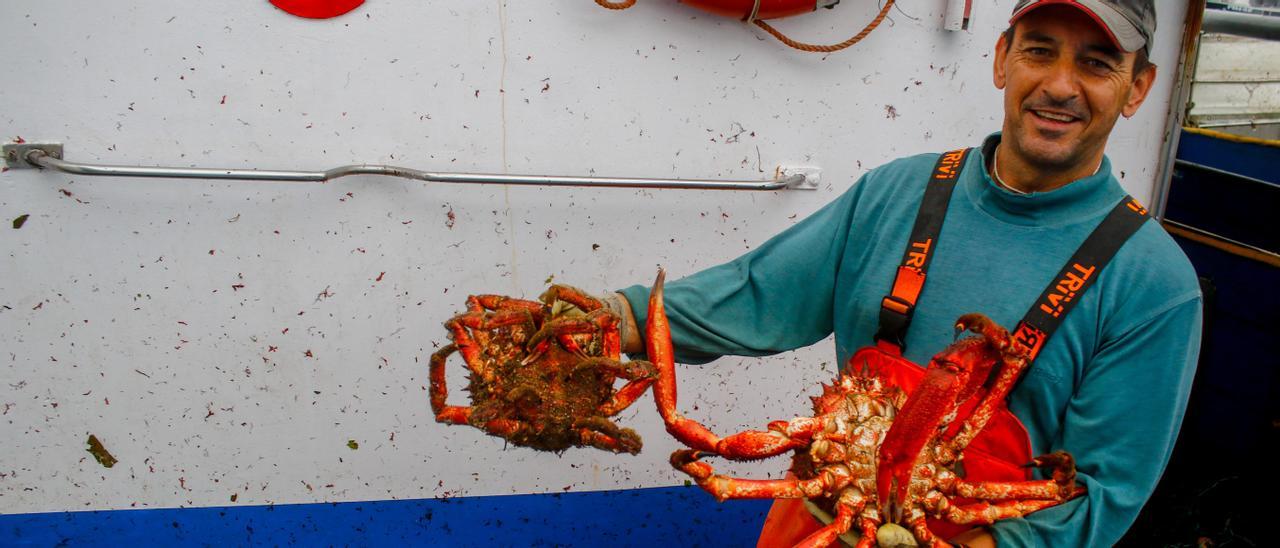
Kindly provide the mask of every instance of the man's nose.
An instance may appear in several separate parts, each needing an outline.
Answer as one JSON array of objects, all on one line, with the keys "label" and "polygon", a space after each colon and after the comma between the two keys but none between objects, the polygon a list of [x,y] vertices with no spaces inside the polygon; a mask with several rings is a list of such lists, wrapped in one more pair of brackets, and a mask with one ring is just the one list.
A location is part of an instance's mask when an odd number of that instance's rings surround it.
[{"label": "man's nose", "polygon": [[1080,81],[1074,62],[1064,58],[1054,63],[1042,82],[1041,87],[1047,98],[1056,104],[1070,104],[1080,96]]}]

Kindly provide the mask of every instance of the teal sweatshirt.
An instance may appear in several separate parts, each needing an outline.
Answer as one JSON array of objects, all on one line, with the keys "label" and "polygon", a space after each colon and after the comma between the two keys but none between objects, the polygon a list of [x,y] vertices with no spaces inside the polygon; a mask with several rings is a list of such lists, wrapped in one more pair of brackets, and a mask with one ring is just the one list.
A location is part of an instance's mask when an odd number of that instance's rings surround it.
[{"label": "teal sweatshirt", "polygon": [[[991,528],[1000,546],[1104,546],[1114,544],[1130,526],[1155,487],[1169,459],[1186,407],[1200,343],[1201,297],[1194,269],[1178,247],[1156,221],[1148,221],[1126,242],[1054,334],[1010,398],[1010,409],[1027,426],[1034,455],[1064,449],[1074,454],[1088,495],[1026,517],[998,522]],[[665,298],[678,362],[703,363],[722,355],[764,356],[815,344],[834,332],[837,358],[844,365],[856,349],[873,343],[881,299],[889,293],[937,153],[900,159],[867,173],[837,200],[740,258],[667,284]],[[951,201],[907,339],[906,358],[922,365],[953,340],[953,322],[964,313],[981,312],[1011,330],[1089,233],[1125,195],[1105,158],[1098,173],[1051,191],[1019,195],[997,186],[984,167],[1000,138],[996,133],[968,158]],[[647,316],[648,287],[636,285],[622,290],[641,326]],[[816,383],[830,381],[815,370],[796,370]],[[801,414],[805,410],[778,410],[778,418]]]}]

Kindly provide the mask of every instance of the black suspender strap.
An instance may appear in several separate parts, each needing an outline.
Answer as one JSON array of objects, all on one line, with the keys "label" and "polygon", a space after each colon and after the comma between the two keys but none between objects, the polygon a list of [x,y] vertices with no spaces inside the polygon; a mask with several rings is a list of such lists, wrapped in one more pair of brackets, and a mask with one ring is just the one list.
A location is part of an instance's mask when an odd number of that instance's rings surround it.
[{"label": "black suspender strap", "polygon": [[962,149],[945,153],[940,156],[932,172],[916,217],[908,245],[897,272],[891,294],[882,300],[879,328],[874,339],[895,345],[901,351],[905,351],[905,339],[915,307],[923,287],[927,269],[933,255],[933,250],[941,230],[951,196],[965,160],[972,149]]},{"label": "black suspender strap", "polygon": [[[1067,314],[1119,249],[1147,219],[1147,210],[1134,198],[1126,196],[1091,233],[1046,288],[1014,330],[1014,339],[1030,350],[1029,361],[1033,361]],[[942,154],[933,169],[891,291],[882,301],[875,340],[891,344],[901,352],[906,350],[905,339],[945,217],[949,202],[965,160],[972,149],[962,149]]]},{"label": "black suspender strap", "polygon": [[1132,197],[1126,196],[1093,231],[1050,283],[1023,318],[1014,333],[1014,339],[1030,350],[1029,362],[1033,361],[1049,338],[1060,325],[1063,319],[1097,278],[1099,273],[1131,235],[1138,230],[1147,219],[1147,210]]}]

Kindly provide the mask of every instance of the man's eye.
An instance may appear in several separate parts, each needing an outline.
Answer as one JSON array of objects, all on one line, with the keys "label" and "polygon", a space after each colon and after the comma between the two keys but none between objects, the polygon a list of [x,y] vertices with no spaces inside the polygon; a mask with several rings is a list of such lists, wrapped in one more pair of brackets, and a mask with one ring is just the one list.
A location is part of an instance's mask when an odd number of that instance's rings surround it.
[{"label": "man's eye", "polygon": [[1050,50],[1048,48],[1038,47],[1030,47],[1032,48],[1027,48],[1026,52],[1031,55],[1036,56],[1046,56],[1050,54]]},{"label": "man's eye", "polygon": [[1090,58],[1085,60],[1085,64],[1090,68],[1096,71],[1101,71],[1110,72],[1113,68],[1110,63],[1102,60]]}]

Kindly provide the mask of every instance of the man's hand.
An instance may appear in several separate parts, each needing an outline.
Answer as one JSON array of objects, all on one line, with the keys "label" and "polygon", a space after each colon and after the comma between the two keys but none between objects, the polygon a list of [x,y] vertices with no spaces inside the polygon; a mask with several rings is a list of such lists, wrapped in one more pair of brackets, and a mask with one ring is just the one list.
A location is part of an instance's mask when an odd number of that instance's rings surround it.
[{"label": "man's hand", "polygon": [[621,318],[620,331],[623,353],[639,353],[645,350],[644,343],[629,301],[620,293],[616,292],[599,298],[607,308]]}]

